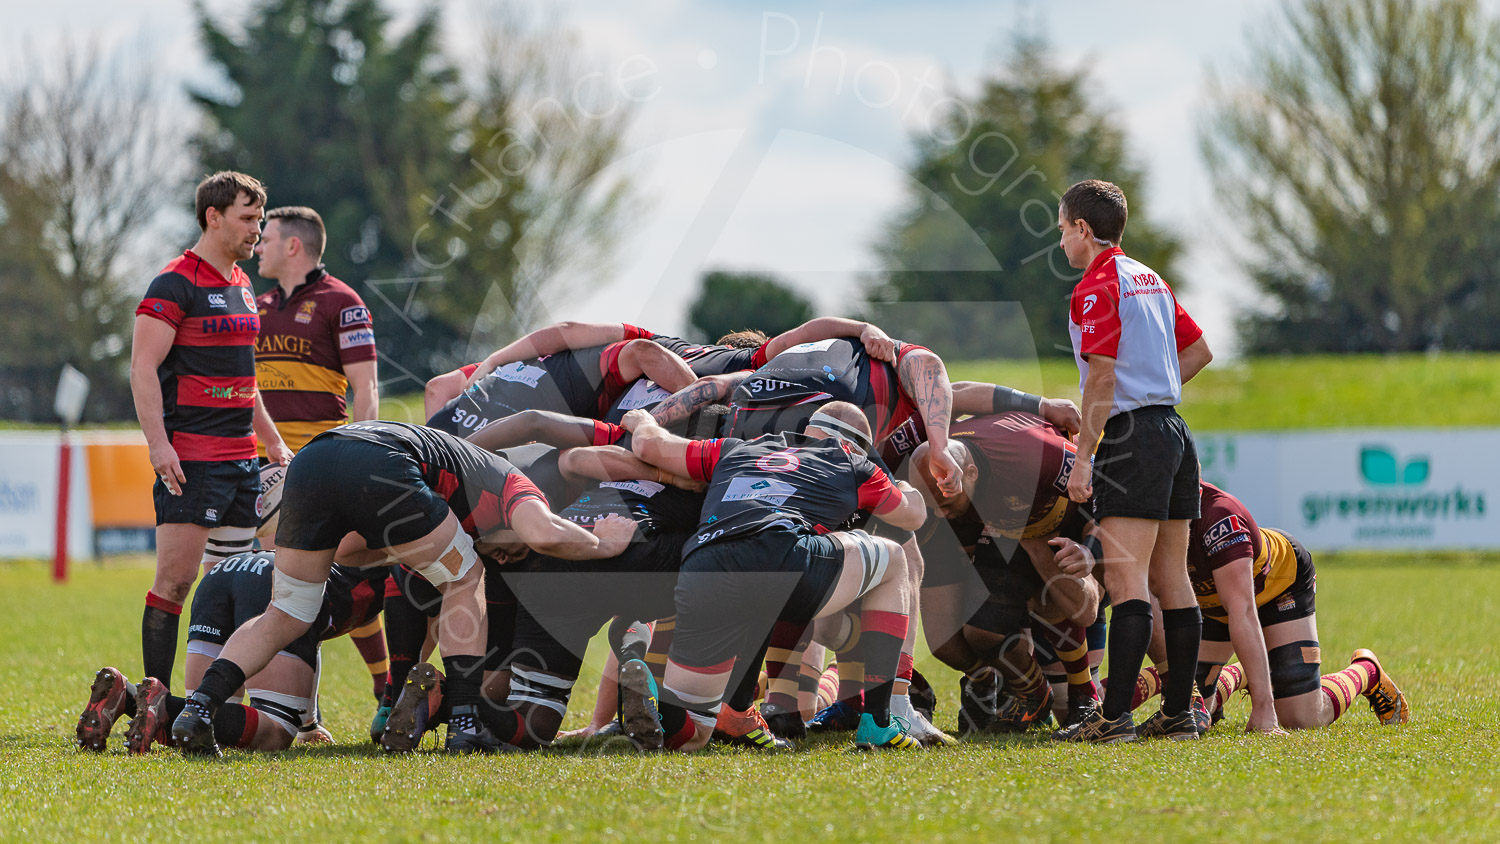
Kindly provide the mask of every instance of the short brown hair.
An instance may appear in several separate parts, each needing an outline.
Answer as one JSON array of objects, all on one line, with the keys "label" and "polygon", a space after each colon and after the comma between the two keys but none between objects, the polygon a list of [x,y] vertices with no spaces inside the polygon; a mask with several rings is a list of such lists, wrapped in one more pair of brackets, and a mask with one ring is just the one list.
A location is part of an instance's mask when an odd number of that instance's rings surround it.
[{"label": "short brown hair", "polygon": [[227,208],[236,203],[240,194],[247,194],[252,200],[252,207],[264,205],[267,199],[265,188],[259,180],[251,176],[234,171],[220,171],[203,179],[197,186],[195,194],[196,217],[202,231],[207,229],[206,211],[212,207],[222,214]]},{"label": "short brown hair", "polygon": [[304,206],[284,206],[266,212],[266,221],[279,220],[284,231],[300,240],[305,250],[316,259],[320,259],[325,248],[326,232],[324,224],[320,216],[314,209]]},{"label": "short brown hair", "polygon": [[726,334],[716,341],[716,345],[726,346],[745,349],[752,348],[759,348],[771,338],[762,331],[751,329],[745,329]]},{"label": "short brown hair", "polygon": [[1071,220],[1082,219],[1090,225],[1095,237],[1117,245],[1120,241],[1127,222],[1128,210],[1126,198],[1122,190],[1114,184],[1106,181],[1091,179],[1074,184],[1063,195],[1060,202],[1064,217]]}]

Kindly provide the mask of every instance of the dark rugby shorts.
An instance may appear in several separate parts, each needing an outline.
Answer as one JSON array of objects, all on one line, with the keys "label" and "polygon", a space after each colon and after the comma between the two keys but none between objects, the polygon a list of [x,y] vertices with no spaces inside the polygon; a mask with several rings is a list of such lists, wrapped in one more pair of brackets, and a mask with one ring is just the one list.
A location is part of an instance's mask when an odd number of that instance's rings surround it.
[{"label": "dark rugby shorts", "polygon": [[1191,520],[1200,516],[1200,488],[1198,460],[1194,440],[1186,424],[1171,406],[1153,405],[1118,414],[1107,422],[1093,464],[1093,510],[1096,518],[1122,517],[1158,520]]},{"label": "dark rugby shorts", "polygon": [[451,512],[445,500],[427,486],[418,463],[408,454],[389,446],[351,437],[323,436],[308,443],[293,459],[287,471],[276,538],[277,547],[311,551],[334,549],[347,532],[355,531],[375,550],[413,542],[433,532]]},{"label": "dark rugby shorts", "polygon": [[194,524],[211,528],[221,526],[257,528],[260,523],[258,508],[261,486],[258,462],[255,458],[233,461],[184,461],[180,464],[187,480],[182,486],[182,496],[173,496],[158,475],[153,486],[156,524]]},{"label": "dark rugby shorts", "polygon": [[[274,556],[273,552],[250,552],[235,555],[219,562],[199,582],[194,592],[189,617],[188,642],[203,642],[223,646],[233,633],[251,619],[264,613],[271,602]],[[304,634],[282,648],[280,652],[298,658],[316,670],[320,634],[327,624],[327,601],[318,618]]]},{"label": "dark rugby shorts", "polygon": [[[1310,552],[1292,536],[1283,534],[1291,542],[1297,563],[1295,579],[1285,590],[1259,607],[1257,613],[1262,628],[1266,629],[1278,624],[1315,616],[1316,571]],[[1308,669],[1306,654],[1301,662],[1289,662],[1271,659],[1270,668],[1273,698],[1280,699],[1302,693],[1309,677],[1316,674],[1315,666],[1320,662],[1315,659],[1310,662],[1314,669]],[[1206,641],[1226,643],[1231,641],[1227,619],[1205,615],[1202,620],[1202,639]]]}]

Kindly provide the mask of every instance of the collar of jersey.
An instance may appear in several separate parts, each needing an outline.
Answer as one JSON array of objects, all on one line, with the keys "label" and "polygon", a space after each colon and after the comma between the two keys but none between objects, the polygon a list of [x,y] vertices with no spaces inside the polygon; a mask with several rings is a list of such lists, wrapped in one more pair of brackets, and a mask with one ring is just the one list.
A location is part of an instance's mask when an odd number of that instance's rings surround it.
[{"label": "collar of jersey", "polygon": [[283,306],[304,291],[311,288],[316,283],[328,277],[325,265],[319,264],[308,273],[303,282],[293,289],[291,295],[283,295],[279,283],[274,289],[280,300],[278,306]]},{"label": "collar of jersey", "polygon": [[1083,274],[1085,278],[1102,267],[1105,262],[1124,255],[1122,248],[1117,246],[1113,246],[1098,255],[1090,264]]}]

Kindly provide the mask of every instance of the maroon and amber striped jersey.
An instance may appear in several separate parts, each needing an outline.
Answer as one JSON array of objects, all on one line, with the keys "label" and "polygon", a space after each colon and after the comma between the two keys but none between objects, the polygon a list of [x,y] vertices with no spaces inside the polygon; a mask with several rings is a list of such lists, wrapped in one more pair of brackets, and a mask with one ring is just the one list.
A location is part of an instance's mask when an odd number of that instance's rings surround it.
[{"label": "maroon and amber striped jersey", "polygon": [[158,319],[173,327],[176,332],[171,349],[160,365],[157,373],[162,392],[165,429],[180,461],[223,461],[255,458],[256,443],[252,428],[255,394],[255,341],[259,331],[259,319],[248,276],[236,265],[229,279],[189,249],[163,269],[153,280],[135,314]]},{"label": "maroon and amber striped jersey", "polygon": [[1200,608],[1206,615],[1222,619],[1225,615],[1215,580],[1215,571],[1239,559],[1250,559],[1257,606],[1262,606],[1285,591],[1296,580],[1297,564],[1294,548],[1286,536],[1278,531],[1260,527],[1244,504],[1237,497],[1206,482],[1201,482],[1201,517],[1191,522],[1187,561],[1189,574]]},{"label": "maroon and amber striped jersey", "polygon": [[1067,479],[1076,457],[1076,447],[1042,418],[1022,411],[972,417],[952,424],[949,435],[952,440],[965,444],[977,466],[978,477],[971,504],[990,531],[1012,539],[1049,537],[1056,534],[1067,515],[1078,508],[1067,496]]},{"label": "maroon and amber striped jersey", "polygon": [[424,483],[446,501],[466,533],[477,539],[496,530],[510,527],[512,514],[517,506],[528,499],[535,499],[548,506],[547,498],[525,475],[506,459],[450,434],[427,427],[387,421],[368,421],[336,427],[318,436],[345,436],[389,446],[408,454],[419,464]]},{"label": "maroon and amber striped jersey", "polygon": [[346,393],[349,385],[343,367],[352,363],[375,360],[377,355],[370,312],[356,292],[319,266],[310,273],[307,280],[286,297],[279,285],[256,299],[261,327],[256,346],[256,379],[267,410],[289,448],[296,452],[315,435],[346,422]]}]

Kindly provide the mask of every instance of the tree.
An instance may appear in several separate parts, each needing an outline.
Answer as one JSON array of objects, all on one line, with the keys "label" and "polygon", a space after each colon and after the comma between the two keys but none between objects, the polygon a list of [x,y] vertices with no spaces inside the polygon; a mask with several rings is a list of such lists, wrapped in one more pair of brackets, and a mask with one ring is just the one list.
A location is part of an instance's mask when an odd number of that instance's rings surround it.
[{"label": "tree", "polygon": [[[874,308],[900,334],[953,358],[1020,357],[1066,353],[1070,346],[1067,330],[1067,298],[1079,272],[1069,268],[1057,242],[1056,217],[1058,199],[1070,184],[1085,178],[1104,178],[1119,184],[1133,203],[1124,245],[1131,254],[1152,266],[1179,289],[1186,282],[1171,272],[1180,244],[1144,214],[1144,174],[1129,161],[1124,132],[1091,97],[1088,71],[1057,68],[1046,45],[1035,37],[1016,37],[1006,64],[984,81],[978,97],[956,97],[958,105],[928,133],[917,137],[910,195],[875,248],[882,268],[867,294]],[[894,308],[882,303],[942,303]]]},{"label": "tree", "polygon": [[373,311],[385,377],[399,390],[416,388],[429,376],[485,354],[542,318],[542,293],[556,294],[569,266],[604,267],[629,199],[628,183],[598,176],[617,155],[631,110],[600,108],[576,87],[586,74],[575,43],[557,31],[538,27],[503,6],[488,21],[480,54],[462,62],[441,52],[438,41],[439,11],[433,6],[399,37],[377,0],[262,0],[236,39],[198,10],[203,38],[228,84],[194,91],[211,119],[198,144],[207,169],[234,166],[266,180],[272,205],[305,204],[320,210],[329,229],[329,270],[359,288]]},{"label": "tree", "polygon": [[1234,230],[1244,232],[1253,248],[1252,276],[1272,308],[1240,321],[1246,347],[1252,352],[1391,351],[1443,348],[1499,348],[1500,293],[1494,271],[1500,251],[1492,234],[1500,220],[1500,102],[1493,96],[1500,79],[1500,25],[1471,0],[1340,0],[1300,2],[1287,3],[1278,22],[1254,47],[1244,82],[1216,82],[1213,92],[1216,103],[1204,135],[1204,148]]},{"label": "tree", "polygon": [[756,329],[773,336],[802,324],[813,317],[813,307],[808,298],[770,274],[747,272],[711,271],[703,275],[700,292],[690,307],[688,320],[703,342],[711,342],[728,333],[746,329]]},{"label": "tree", "polygon": [[187,183],[185,135],[180,131],[180,117],[153,78],[145,53],[122,48],[107,52],[66,42],[47,62],[28,56],[25,75],[0,98],[0,295],[7,304],[0,321],[0,417],[35,421],[51,420],[53,392],[61,365],[69,362],[91,378],[92,387],[86,420],[129,418],[132,411],[126,368],[132,313],[150,271],[171,256],[155,238],[163,212]]}]

